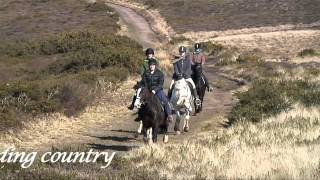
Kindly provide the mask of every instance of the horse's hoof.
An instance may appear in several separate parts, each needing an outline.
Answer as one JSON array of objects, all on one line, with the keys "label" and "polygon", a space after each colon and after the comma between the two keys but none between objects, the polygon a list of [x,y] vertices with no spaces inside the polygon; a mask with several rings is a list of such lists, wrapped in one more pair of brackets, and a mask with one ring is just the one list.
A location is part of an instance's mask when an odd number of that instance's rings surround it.
[{"label": "horse's hoof", "polygon": [[180,135],[181,134],[180,131],[176,131],[176,135]]},{"label": "horse's hoof", "polygon": [[148,143],[148,138],[144,137],[143,139],[144,143]]},{"label": "horse's hoof", "polygon": [[185,127],[184,130],[184,132],[188,132],[189,131],[189,127]]},{"label": "horse's hoof", "polygon": [[164,144],[165,143],[168,143],[168,135],[165,135],[163,139]]},{"label": "horse's hoof", "polygon": [[138,138],[140,133],[138,132],[136,132],[134,136],[134,138]]}]

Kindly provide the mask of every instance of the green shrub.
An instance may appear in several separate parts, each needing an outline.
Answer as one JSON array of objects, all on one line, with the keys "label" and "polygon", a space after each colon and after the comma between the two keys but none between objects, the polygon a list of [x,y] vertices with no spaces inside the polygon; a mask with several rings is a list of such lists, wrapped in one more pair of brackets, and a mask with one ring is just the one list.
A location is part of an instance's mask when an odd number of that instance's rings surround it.
[{"label": "green shrub", "polygon": [[208,42],[204,42],[203,45],[203,49],[206,54],[210,55],[214,55],[220,52],[224,49],[226,48],[223,45],[215,43],[210,42],[212,41],[206,41]]},{"label": "green shrub", "polygon": [[311,56],[315,56],[320,55],[320,53],[317,51],[313,49],[305,49],[301,51],[301,53],[300,51],[298,55],[301,57]]},{"label": "green shrub", "polygon": [[235,94],[239,100],[239,101],[233,108],[228,118],[230,124],[236,121],[246,121],[259,122],[264,117],[270,117],[271,115],[275,115],[285,110],[289,109],[292,103],[291,101],[287,100],[282,90],[278,88],[277,82],[270,80],[260,80],[253,83],[252,87],[246,92],[240,93]]},{"label": "green shrub", "polygon": [[90,11],[91,12],[95,12],[104,11],[113,13],[114,11],[111,7],[107,6],[105,2],[101,1],[96,1],[98,2],[90,3],[88,4],[86,8],[86,10]]},{"label": "green shrub", "polygon": [[170,41],[169,43],[173,45],[176,44],[180,43],[184,41],[185,41],[189,40],[183,36],[176,36],[178,37],[173,37]]},{"label": "green shrub", "polygon": [[152,9],[155,9],[159,7],[159,1],[157,0],[147,0],[144,2],[144,6],[145,4],[148,8]]},{"label": "green shrub", "polygon": [[7,45],[5,49],[0,49],[0,55],[16,56],[24,60],[23,56],[55,56],[56,60],[54,61],[41,71],[37,73],[32,73],[25,77],[0,86],[0,123],[1,129],[19,127],[26,118],[23,117],[55,112],[61,112],[69,116],[77,115],[80,112],[89,104],[90,104],[99,91],[97,84],[98,81],[111,82],[115,83],[125,80],[130,73],[138,72],[143,58],[143,51],[140,45],[126,37],[102,35],[87,31],[69,32],[47,38],[47,39],[18,42]]},{"label": "green shrub", "polygon": [[298,102],[306,106],[320,106],[320,84],[310,82],[306,80],[286,80],[278,81],[270,79],[265,79],[263,80],[259,80],[254,82],[252,86],[247,92],[237,93],[236,95],[239,101],[233,108],[230,114],[228,119],[230,124],[236,121],[250,121],[257,122],[261,121],[265,117],[269,117],[277,114],[281,112],[289,109],[294,102]]}]

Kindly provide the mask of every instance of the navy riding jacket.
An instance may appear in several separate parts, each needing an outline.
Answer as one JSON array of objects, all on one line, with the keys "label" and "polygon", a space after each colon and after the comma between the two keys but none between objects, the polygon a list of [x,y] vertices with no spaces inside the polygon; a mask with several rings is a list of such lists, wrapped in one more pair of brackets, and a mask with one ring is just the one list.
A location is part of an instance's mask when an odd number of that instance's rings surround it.
[{"label": "navy riding jacket", "polygon": [[174,72],[173,77],[174,80],[179,80],[183,78],[187,79],[190,78],[191,78],[192,71],[191,70],[191,62],[189,56],[185,55],[187,56],[182,57],[176,62],[173,64],[174,68]]}]

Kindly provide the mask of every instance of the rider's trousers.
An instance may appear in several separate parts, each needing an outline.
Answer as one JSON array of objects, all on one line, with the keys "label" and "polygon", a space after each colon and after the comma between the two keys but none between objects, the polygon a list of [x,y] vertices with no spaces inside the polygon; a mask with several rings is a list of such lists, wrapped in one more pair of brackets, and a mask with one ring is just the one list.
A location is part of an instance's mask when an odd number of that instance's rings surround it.
[{"label": "rider's trousers", "polygon": [[159,90],[156,94],[159,99],[160,100],[163,105],[164,103],[164,108],[165,112],[168,116],[172,114],[171,109],[169,103],[169,101],[163,90]]}]

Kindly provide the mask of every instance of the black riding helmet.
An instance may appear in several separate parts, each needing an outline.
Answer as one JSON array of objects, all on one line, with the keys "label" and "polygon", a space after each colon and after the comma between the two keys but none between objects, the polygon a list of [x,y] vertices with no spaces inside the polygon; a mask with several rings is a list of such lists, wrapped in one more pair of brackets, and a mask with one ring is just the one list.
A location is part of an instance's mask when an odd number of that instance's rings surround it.
[{"label": "black riding helmet", "polygon": [[148,63],[150,67],[150,65],[157,65],[157,63],[156,59],[151,58]]},{"label": "black riding helmet", "polygon": [[183,53],[184,51],[184,53],[188,50],[185,48],[187,47],[181,46],[179,48],[179,53]]},{"label": "black riding helmet", "polygon": [[148,48],[145,52],[146,56],[150,54],[153,54],[154,56],[154,50],[152,48]]},{"label": "black riding helmet", "polygon": [[196,49],[194,50],[201,49],[201,44],[199,43],[195,43],[194,48]]}]

